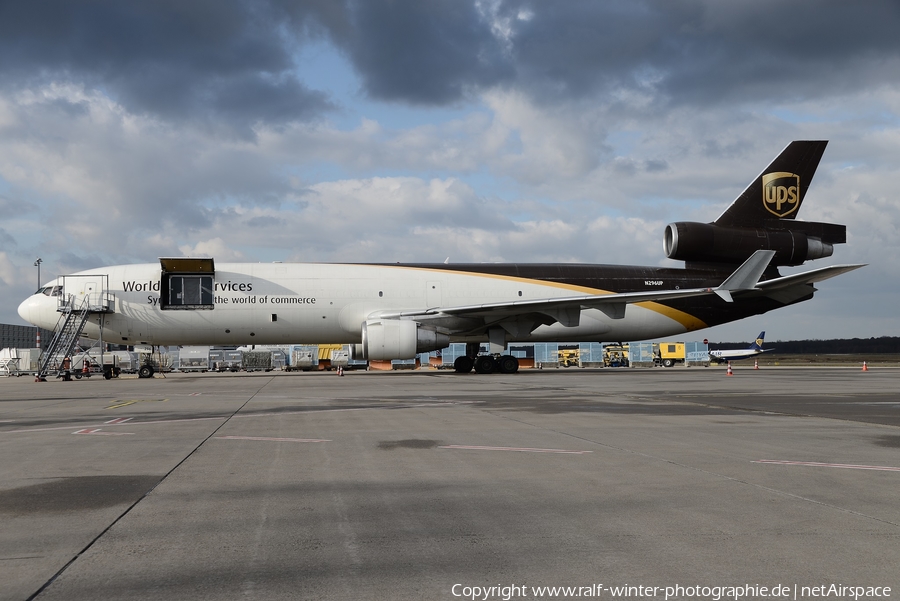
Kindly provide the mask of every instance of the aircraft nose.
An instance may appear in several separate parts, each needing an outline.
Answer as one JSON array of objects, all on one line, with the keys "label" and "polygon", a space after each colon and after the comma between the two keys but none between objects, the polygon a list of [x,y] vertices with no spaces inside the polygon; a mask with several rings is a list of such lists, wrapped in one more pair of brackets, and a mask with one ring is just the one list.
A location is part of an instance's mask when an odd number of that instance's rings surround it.
[{"label": "aircraft nose", "polygon": [[33,323],[31,318],[33,307],[33,298],[29,297],[19,304],[18,309],[18,313],[21,318],[27,322]]},{"label": "aircraft nose", "polygon": [[18,313],[21,318],[27,322],[39,327],[48,328],[52,328],[53,324],[47,325],[48,318],[47,303],[48,298],[43,295],[33,295],[24,300],[18,307]]}]

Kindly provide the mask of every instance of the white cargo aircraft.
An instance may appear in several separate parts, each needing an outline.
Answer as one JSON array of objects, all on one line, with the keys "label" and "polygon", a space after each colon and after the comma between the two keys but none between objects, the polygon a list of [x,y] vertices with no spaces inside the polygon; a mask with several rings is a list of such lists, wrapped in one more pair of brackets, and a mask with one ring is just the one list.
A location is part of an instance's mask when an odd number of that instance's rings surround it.
[{"label": "white cargo aircraft", "polygon": [[[755,315],[812,298],[813,284],[862,266],[841,264],[782,277],[777,268],[832,255],[833,245],[846,242],[845,226],[794,220],[827,142],[793,141],[715,222],[707,224],[679,222],[666,227],[664,245],[668,258],[686,261],[685,269],[583,264],[433,264],[215,263],[212,258],[161,258],[159,263],[102,267],[56,278],[20,304],[19,313],[27,322],[52,330],[61,312],[84,306],[89,311],[83,335],[115,344],[182,345],[233,345],[308,342],[354,344],[354,356],[372,360],[405,359],[458,342],[467,343],[467,354],[456,361],[456,371],[513,373],[518,369],[518,360],[502,353],[509,342],[638,340],[675,335]],[[490,354],[478,355],[481,342],[490,342]]]}]

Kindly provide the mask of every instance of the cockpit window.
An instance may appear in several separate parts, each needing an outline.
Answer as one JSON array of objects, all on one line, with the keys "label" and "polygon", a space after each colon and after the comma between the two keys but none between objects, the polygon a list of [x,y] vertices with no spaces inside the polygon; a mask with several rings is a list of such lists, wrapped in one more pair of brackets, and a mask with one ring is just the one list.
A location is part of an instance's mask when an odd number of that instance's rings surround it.
[{"label": "cockpit window", "polygon": [[56,286],[49,286],[40,288],[35,294],[43,294],[46,296],[54,296],[52,297],[60,296],[62,292],[62,288],[61,284]]}]

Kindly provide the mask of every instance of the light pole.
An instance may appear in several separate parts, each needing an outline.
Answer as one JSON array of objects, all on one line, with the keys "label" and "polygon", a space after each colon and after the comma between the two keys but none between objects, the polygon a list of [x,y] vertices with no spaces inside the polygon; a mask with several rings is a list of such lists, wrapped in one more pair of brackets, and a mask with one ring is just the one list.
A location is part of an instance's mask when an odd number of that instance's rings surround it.
[{"label": "light pole", "polygon": [[[38,282],[36,290],[39,290],[41,286],[40,267],[41,262],[42,264],[42,260],[39,256],[33,264],[38,268]],[[36,348],[40,349],[41,347],[40,327],[36,327]]]},{"label": "light pole", "polygon": [[38,257],[35,262],[34,265],[38,268],[37,273],[38,281],[38,285],[36,289],[40,289],[41,285],[40,269],[40,265],[42,262],[42,258]]}]

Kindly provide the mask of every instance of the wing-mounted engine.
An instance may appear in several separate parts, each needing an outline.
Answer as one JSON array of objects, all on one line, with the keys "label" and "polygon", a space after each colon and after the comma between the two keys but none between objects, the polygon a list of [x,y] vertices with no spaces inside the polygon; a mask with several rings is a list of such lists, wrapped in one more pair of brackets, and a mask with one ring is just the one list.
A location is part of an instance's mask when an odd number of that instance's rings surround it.
[{"label": "wing-mounted engine", "polygon": [[446,348],[450,343],[449,336],[411,320],[391,319],[368,320],[362,324],[362,343],[351,346],[352,359],[377,360],[412,359],[416,354]]},{"label": "wing-mounted engine", "polygon": [[679,222],[670,224],[666,227],[664,237],[664,249],[668,258],[694,263],[741,263],[758,250],[773,250],[777,252],[769,265],[776,266],[789,266],[800,265],[806,261],[827,257],[833,255],[833,244],[846,243],[846,225],[771,219],[764,222],[761,227],[727,227],[711,223]]}]

